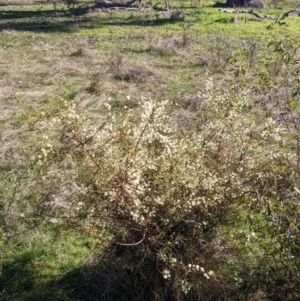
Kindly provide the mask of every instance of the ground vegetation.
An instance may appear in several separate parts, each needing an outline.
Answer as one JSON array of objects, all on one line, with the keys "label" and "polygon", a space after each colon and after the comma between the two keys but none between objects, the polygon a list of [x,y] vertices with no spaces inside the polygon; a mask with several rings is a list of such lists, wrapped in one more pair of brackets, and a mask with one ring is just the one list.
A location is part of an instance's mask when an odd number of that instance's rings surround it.
[{"label": "ground vegetation", "polygon": [[299,18],[294,1],[264,1],[268,8],[251,10],[240,8],[226,12],[226,1],[183,1],[163,3],[74,2],[70,3],[25,1],[21,3],[0,0],[0,108],[1,147],[0,151],[0,300],[7,300],[209,300],[298,300],[300,283],[300,202],[300,154],[299,103],[300,99],[299,62]]}]

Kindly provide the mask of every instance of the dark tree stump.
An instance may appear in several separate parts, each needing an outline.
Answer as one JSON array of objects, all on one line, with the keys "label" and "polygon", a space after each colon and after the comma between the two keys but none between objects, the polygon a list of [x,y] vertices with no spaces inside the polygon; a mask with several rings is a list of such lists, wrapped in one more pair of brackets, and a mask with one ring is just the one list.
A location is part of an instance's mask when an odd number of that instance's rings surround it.
[{"label": "dark tree stump", "polygon": [[260,8],[266,8],[266,5],[265,5],[263,0],[227,0],[226,5],[232,7],[243,7]]}]

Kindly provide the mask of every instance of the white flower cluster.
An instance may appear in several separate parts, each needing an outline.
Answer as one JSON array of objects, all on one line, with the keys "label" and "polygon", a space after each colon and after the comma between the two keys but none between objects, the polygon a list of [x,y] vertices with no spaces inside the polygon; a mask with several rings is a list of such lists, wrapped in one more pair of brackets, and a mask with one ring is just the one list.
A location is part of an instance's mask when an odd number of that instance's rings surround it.
[{"label": "white flower cluster", "polygon": [[52,154],[53,150],[53,146],[52,145],[49,141],[49,140],[48,136],[43,136],[42,139],[42,146],[37,157],[38,159],[38,164],[41,165],[45,162],[46,162],[49,154]]},{"label": "white flower cluster", "polygon": [[204,267],[198,264],[191,264],[193,263],[186,264],[171,255],[172,254],[168,255],[164,253],[160,253],[158,257],[165,265],[165,267],[162,273],[164,279],[171,279],[172,274],[176,274],[179,270],[183,271],[183,273],[185,280],[180,281],[182,291],[186,293],[192,288],[192,282],[188,281],[190,275],[193,275],[193,278],[198,278],[202,276],[208,280],[212,278],[214,279],[216,276],[215,272],[211,270],[207,271],[204,268]]},{"label": "white flower cluster", "polygon": [[211,270],[208,272],[205,271],[205,269],[197,264],[196,265],[194,264],[188,264],[188,267],[189,271],[196,272],[200,271],[206,279],[210,279],[210,277],[215,277],[215,272]]},{"label": "white flower cluster", "polygon": [[164,278],[165,279],[169,279],[171,277],[171,273],[170,270],[166,269],[164,269],[162,273]]},{"label": "white flower cluster", "polygon": [[192,287],[191,283],[186,280],[181,280],[180,283],[182,291],[186,294],[190,291]]},{"label": "white flower cluster", "polygon": [[[183,293],[188,294],[191,289],[192,289],[193,285],[193,283],[185,279],[181,280],[180,279],[179,285],[180,283],[180,287]],[[205,273],[203,268],[198,268],[203,271],[203,274],[206,279],[210,279],[211,277],[215,277],[215,273],[212,271],[207,272],[209,273]],[[170,275],[169,270],[164,270],[163,273],[165,279],[169,279],[170,277]]]},{"label": "white flower cluster", "polygon": [[[77,126],[81,124],[85,121],[85,117],[81,116],[78,112],[77,107],[77,103],[75,102],[70,103],[66,101],[63,101],[62,108],[53,116],[49,120],[47,124],[48,128],[52,129],[56,126],[63,125],[73,126]],[[46,115],[45,112],[42,112],[41,115],[44,116]]]},{"label": "white flower cluster", "polygon": [[[177,130],[172,113],[176,108],[172,102],[142,98],[136,110],[127,109],[125,115],[114,114],[109,103],[104,105],[108,113],[107,118],[100,121],[87,120],[79,115],[75,104],[66,105],[51,122],[68,129],[68,138],[74,142],[64,145],[70,148],[68,155],[77,160],[76,168],[84,173],[83,186],[70,184],[68,188],[72,197],[72,207],[74,211],[86,210],[86,227],[103,229],[103,237],[115,237],[115,233],[123,232],[122,239],[134,237],[132,229],[144,237],[141,241],[129,242],[142,244],[147,236],[147,243],[154,245],[153,249],[165,268],[162,273],[164,279],[170,279],[177,267],[189,275],[198,274],[208,279],[215,278],[213,270],[205,271],[195,258],[184,258],[185,254],[176,255],[174,248],[180,246],[181,241],[193,248],[192,238],[188,237],[194,231],[199,235],[219,218],[219,208],[228,208],[238,202],[245,191],[252,190],[254,184],[270,179],[270,166],[279,166],[290,154],[283,150],[283,138],[285,133],[271,118],[261,121],[248,106],[247,91],[241,92],[235,87],[228,89],[216,89],[210,78],[201,96],[203,102],[197,123],[191,130],[183,133]],[[46,157],[53,148],[50,143],[44,145],[41,151],[41,159]],[[188,278],[181,283],[183,292],[188,292],[193,285]],[[248,194],[249,202],[258,196]],[[73,201],[76,195],[81,197],[79,202]],[[95,212],[101,217],[97,221]],[[182,262],[194,262],[186,265]],[[65,161],[71,160],[66,156]]]}]

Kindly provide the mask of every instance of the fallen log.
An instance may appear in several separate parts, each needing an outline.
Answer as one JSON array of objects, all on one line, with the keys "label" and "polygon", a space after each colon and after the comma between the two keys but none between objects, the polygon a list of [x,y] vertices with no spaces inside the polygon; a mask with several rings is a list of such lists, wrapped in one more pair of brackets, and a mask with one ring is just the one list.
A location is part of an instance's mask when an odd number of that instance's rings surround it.
[{"label": "fallen log", "polygon": [[298,16],[300,16],[300,8],[292,10],[291,10],[283,14],[281,18],[283,19],[283,18],[291,16],[290,15],[290,14]]},{"label": "fallen log", "polygon": [[221,9],[223,8],[219,9],[220,12],[229,13],[240,13],[251,14],[258,18],[259,19],[267,19],[276,20],[276,23],[281,23],[277,21],[279,20],[283,20],[285,18],[291,16],[289,15],[300,16],[300,8],[295,9],[284,13],[281,17],[279,17],[272,15],[264,15],[260,14],[256,11],[253,9]]},{"label": "fallen log", "polygon": [[266,17],[262,15],[252,9],[219,9],[220,12],[231,13],[242,13],[251,14],[255,16],[260,19],[262,19]]}]

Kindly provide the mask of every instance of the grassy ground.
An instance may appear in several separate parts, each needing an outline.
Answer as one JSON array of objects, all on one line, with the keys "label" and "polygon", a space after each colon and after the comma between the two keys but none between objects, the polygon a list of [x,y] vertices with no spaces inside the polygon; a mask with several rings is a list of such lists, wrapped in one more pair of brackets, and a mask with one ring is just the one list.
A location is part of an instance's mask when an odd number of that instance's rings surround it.
[{"label": "grassy ground", "polygon": [[[21,226],[13,224],[14,216],[5,211],[9,202],[13,202],[13,193],[9,199],[7,191],[15,191],[19,180],[12,174],[21,169],[26,158],[24,154],[31,147],[26,140],[26,133],[22,132],[21,116],[62,97],[67,100],[80,99],[91,116],[101,114],[100,104],[111,97],[117,103],[129,97],[136,102],[141,96],[161,96],[176,100],[191,99],[201,88],[208,75],[214,75],[226,82],[226,75],[233,72],[227,60],[233,57],[247,68],[262,65],[269,50],[267,46],[270,40],[285,36],[299,40],[300,17],[290,17],[284,20],[287,24],[279,24],[269,19],[254,21],[254,15],[238,13],[239,23],[234,25],[231,21],[233,14],[221,13],[213,1],[200,1],[194,8],[189,1],[175,2],[170,5],[182,9],[185,14],[184,20],[172,20],[170,12],[161,11],[162,3],[157,3],[156,9],[148,12],[126,11],[102,11],[92,9],[93,4],[86,2],[84,8],[70,10],[64,5],[56,5],[56,12],[53,5],[39,2],[0,0],[0,126],[2,143],[0,150],[1,209],[0,252],[0,300],[75,300],[73,289],[79,285],[79,277],[82,267],[91,261],[91,250],[99,250],[92,241],[79,238],[73,233],[59,236],[44,228],[18,234]],[[281,1],[275,9],[270,1],[270,10],[260,12],[280,17],[284,11],[293,7],[293,2]],[[19,216],[22,212],[16,208],[14,214]],[[250,50],[254,44],[256,50]]]},{"label": "grassy ground", "polygon": [[15,245],[10,245],[10,250],[4,249],[6,252],[1,263],[2,268],[1,277],[1,300],[68,300],[68,295],[71,295],[75,285],[79,285],[78,278],[79,272],[78,270],[76,279],[76,268],[80,270],[81,265],[88,263],[91,250],[88,247],[88,241],[84,242],[82,239],[78,239],[75,234],[67,235],[57,238],[50,237],[49,233],[43,231],[43,235],[40,231],[35,238],[30,241],[23,241]]}]

